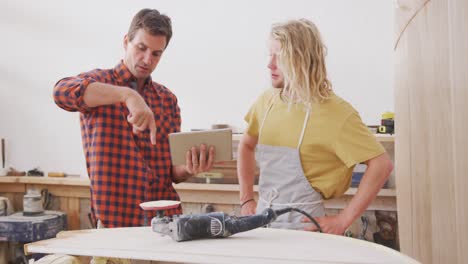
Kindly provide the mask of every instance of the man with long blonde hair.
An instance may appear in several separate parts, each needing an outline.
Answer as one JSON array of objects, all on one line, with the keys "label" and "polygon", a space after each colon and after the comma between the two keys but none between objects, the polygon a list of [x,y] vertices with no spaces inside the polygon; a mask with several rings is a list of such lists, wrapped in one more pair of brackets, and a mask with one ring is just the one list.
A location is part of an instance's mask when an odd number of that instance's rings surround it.
[{"label": "man with long blonde hair", "polygon": [[[393,164],[383,148],[362,122],[358,113],[351,105],[333,93],[327,74],[325,63],[326,50],[317,27],[306,18],[273,25],[271,32],[269,68],[273,87],[262,94],[250,109],[245,118],[249,125],[239,145],[238,165],[239,173],[241,214],[246,215],[259,213],[267,207],[278,208],[291,206],[302,210],[313,216],[324,233],[343,234],[353,221],[363,213],[385,182],[393,169]],[[346,208],[337,215],[326,216],[322,200],[341,196],[349,187],[354,166],[359,163],[367,163],[367,168],[356,193]],[[294,212],[280,216],[270,227],[316,231],[318,227],[300,214]],[[259,188],[259,200],[255,202],[253,188],[257,163],[260,169]]]}]

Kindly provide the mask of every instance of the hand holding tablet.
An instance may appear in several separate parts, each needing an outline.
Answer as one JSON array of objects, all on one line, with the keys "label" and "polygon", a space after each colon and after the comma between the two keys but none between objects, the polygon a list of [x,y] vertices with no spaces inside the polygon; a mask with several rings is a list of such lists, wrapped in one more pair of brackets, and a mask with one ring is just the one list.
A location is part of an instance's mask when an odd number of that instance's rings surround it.
[{"label": "hand holding tablet", "polygon": [[187,158],[187,151],[195,151],[200,154],[200,147],[202,144],[206,145],[206,161],[208,158],[208,153],[211,146],[215,148],[214,162],[232,160],[232,133],[231,129],[218,129],[214,130],[201,131],[189,132],[181,132],[169,134],[169,138],[171,157],[173,165],[182,165],[186,164]]}]

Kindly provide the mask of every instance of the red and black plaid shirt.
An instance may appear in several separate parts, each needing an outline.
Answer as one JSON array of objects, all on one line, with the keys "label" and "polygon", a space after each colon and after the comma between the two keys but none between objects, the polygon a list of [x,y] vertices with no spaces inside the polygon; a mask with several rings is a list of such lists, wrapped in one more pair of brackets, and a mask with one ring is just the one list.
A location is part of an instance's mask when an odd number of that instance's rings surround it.
[{"label": "red and black plaid shirt", "polygon": [[[84,93],[88,85],[93,82],[100,82],[119,86],[136,87],[136,80],[122,61],[113,69],[98,69],[60,80],[56,85],[54,96],[55,104],[68,111],[79,111],[82,135],[83,146],[86,158],[87,168],[91,184],[91,206],[95,219],[99,219],[105,227],[116,227],[139,226],[144,225],[145,213],[138,205],[142,202],[156,200],[180,200],[172,185],[172,168],[168,137],[169,133],[180,131],[181,118],[176,96],[167,88],[148,79],[140,94],[154,113],[157,130],[157,145],[152,145],[150,141],[149,129],[137,135],[133,134],[132,127],[127,120],[128,110],[124,103],[119,103],[91,108],[84,103]],[[166,211],[166,215],[181,214],[181,208]],[[154,215],[154,212],[150,212],[146,215],[149,222]]]}]

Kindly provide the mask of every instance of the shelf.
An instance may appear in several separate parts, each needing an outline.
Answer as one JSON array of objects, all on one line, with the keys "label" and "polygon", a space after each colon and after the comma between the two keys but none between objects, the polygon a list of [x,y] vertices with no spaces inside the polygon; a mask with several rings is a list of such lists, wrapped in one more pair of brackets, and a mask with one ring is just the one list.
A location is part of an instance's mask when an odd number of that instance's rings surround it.
[{"label": "shelf", "polygon": [[61,177],[61,178],[42,176],[0,176],[0,183],[13,183],[34,184],[57,185],[82,186],[89,186],[90,182],[88,178],[76,177]]},{"label": "shelf", "polygon": [[379,142],[394,142],[395,140],[395,135],[393,134],[389,135],[391,134],[374,134]]},{"label": "shelf", "polygon": [[[175,190],[182,190],[205,191],[216,191],[235,192],[239,192],[239,184],[216,184],[194,183],[180,183],[178,184],[174,184]],[[396,197],[396,189],[381,189],[377,196],[380,197]],[[344,195],[351,196],[357,194],[357,188],[349,188]],[[254,191],[258,193],[258,185],[254,185]]]},{"label": "shelf", "polygon": [[[382,142],[394,142],[395,138],[394,134],[390,135],[391,134],[374,134],[374,135],[377,139],[377,141]],[[238,141],[241,139],[243,134],[237,133],[233,134],[232,133],[232,137],[233,141]]]},{"label": "shelf", "polygon": [[[173,184],[174,188],[177,190],[183,190],[204,191],[218,191],[235,192],[239,192],[239,185],[237,184],[217,184],[195,183],[180,183],[178,184]],[[255,185],[254,187],[254,191],[257,192],[259,187]]]},{"label": "shelf", "polygon": [[[14,183],[35,184],[58,185],[86,186],[89,186],[89,179],[85,178],[59,178],[39,177],[23,176],[19,177],[15,176],[4,176],[0,178],[0,183]],[[239,184],[216,184],[194,183],[180,183],[178,184],[173,184],[176,190],[210,191],[214,191],[239,192]],[[378,194],[378,196],[383,197],[395,197],[396,193],[395,189],[381,189]],[[349,188],[345,193],[345,195],[353,195],[357,193],[357,188]],[[258,186],[256,184],[253,191],[258,192]]]},{"label": "shelf", "polygon": [[[381,189],[377,195],[377,197],[396,197],[396,190],[392,188],[393,189]],[[357,188],[349,188],[345,193],[344,195],[355,195],[357,192]]]},{"label": "shelf", "polygon": [[[180,183],[178,184],[174,184],[174,187],[177,191],[183,204],[215,204],[218,206],[224,206],[225,210],[233,210],[233,207],[228,206],[239,206],[239,184],[215,184],[193,183]],[[367,210],[373,210],[396,211],[396,194],[395,189],[381,189],[376,198],[372,201]],[[350,188],[343,196],[336,198],[324,201],[325,208],[330,209],[342,209],[346,207],[357,192],[357,188]],[[258,200],[258,186],[254,185],[254,198]]]}]

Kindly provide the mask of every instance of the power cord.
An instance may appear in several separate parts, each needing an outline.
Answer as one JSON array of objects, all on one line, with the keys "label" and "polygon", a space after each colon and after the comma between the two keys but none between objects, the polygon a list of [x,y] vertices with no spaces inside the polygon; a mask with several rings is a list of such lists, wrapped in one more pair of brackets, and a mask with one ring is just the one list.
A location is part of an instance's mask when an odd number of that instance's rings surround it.
[{"label": "power cord", "polygon": [[291,207],[287,207],[287,208],[276,210],[275,211],[277,215],[281,215],[285,213],[293,211],[298,212],[302,214],[308,218],[309,219],[310,219],[313,224],[318,228],[318,232],[323,233],[323,232],[319,224],[318,223],[311,215],[304,211],[303,210]]}]

